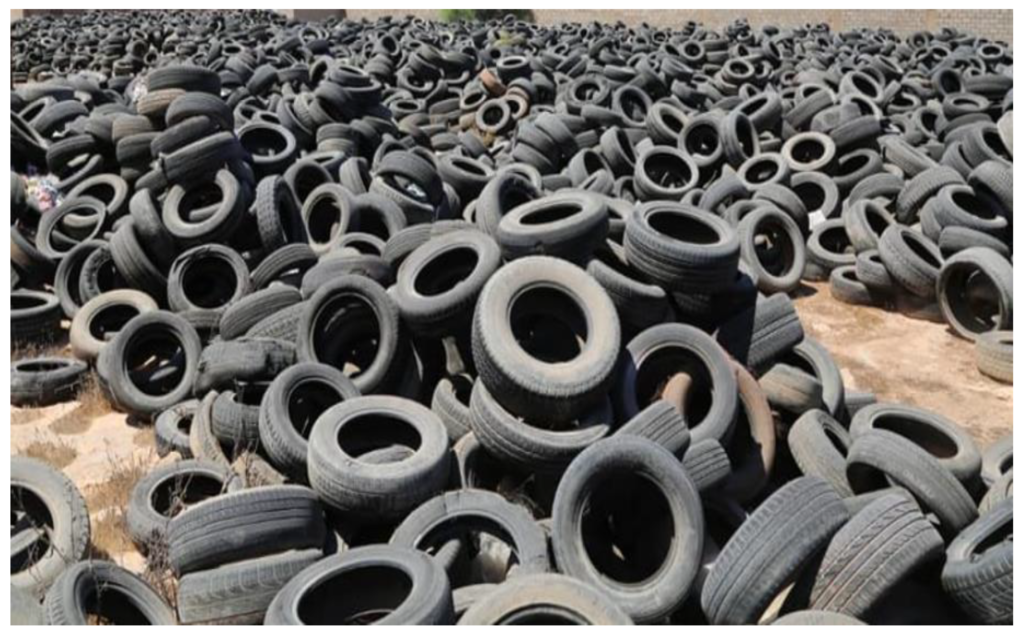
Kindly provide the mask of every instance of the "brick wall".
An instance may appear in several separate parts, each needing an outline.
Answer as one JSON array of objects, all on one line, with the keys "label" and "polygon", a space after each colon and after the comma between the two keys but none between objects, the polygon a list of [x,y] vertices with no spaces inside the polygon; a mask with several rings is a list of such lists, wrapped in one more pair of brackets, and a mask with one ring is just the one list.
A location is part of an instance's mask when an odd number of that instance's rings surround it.
[{"label": "brick wall", "polygon": [[[947,25],[991,39],[1013,43],[1013,10],[727,10],[590,10],[574,9],[534,10],[534,15],[539,24],[553,24],[563,22],[612,22],[621,21],[627,24],[647,23],[659,27],[676,27],[692,19],[714,29],[723,27],[737,18],[746,17],[752,25],[773,24],[787,26],[826,22],[836,31],[862,27],[886,27],[904,36],[919,30],[937,30]],[[413,9],[377,10],[349,9],[346,14],[352,19],[368,18],[373,19],[383,15],[401,16],[412,15],[429,19],[437,19],[437,10]]]}]

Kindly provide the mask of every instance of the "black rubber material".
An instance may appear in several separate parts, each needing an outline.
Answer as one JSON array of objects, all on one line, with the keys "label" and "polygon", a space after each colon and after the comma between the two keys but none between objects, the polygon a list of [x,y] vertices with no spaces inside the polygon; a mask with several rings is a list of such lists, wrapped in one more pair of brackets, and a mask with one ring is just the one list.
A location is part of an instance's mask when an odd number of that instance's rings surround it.
[{"label": "black rubber material", "polygon": [[[621,436],[591,445],[570,465],[558,486],[553,509],[552,550],[560,571],[589,583],[615,600],[634,621],[642,622],[662,618],[682,604],[697,573],[703,540],[703,516],[696,487],[671,453],[651,441],[639,437]],[[651,504],[634,504],[638,508],[651,507],[647,514],[628,521],[616,519],[594,524],[612,527],[645,524],[654,528],[653,534],[663,526],[671,527],[670,542],[661,550],[662,556],[645,556],[644,545],[635,546],[624,552],[635,553],[632,562],[628,555],[620,560],[623,564],[602,570],[595,563],[601,555],[597,545],[610,542],[584,538],[586,509],[601,509],[604,514],[594,514],[595,521],[615,516],[617,500],[641,500],[641,496],[625,492],[609,495],[600,491],[609,482],[642,481],[645,488],[658,491],[659,497],[650,499],[657,505],[661,499],[662,510]],[[638,571],[647,570],[654,574],[639,577],[624,575],[633,561],[644,562]],[[642,545],[643,533],[637,530],[632,538]],[[599,507],[598,497],[612,501]],[[609,559],[605,557],[602,563],[608,566]]]},{"label": "black rubber material", "polygon": [[[380,545],[369,545],[326,558],[313,564],[298,574],[281,589],[270,604],[264,621],[265,625],[363,625],[370,623],[405,625],[440,625],[452,623],[454,614],[450,583],[440,565],[422,553],[409,549]],[[346,592],[359,591],[361,596],[336,600],[331,595],[337,587]]]}]

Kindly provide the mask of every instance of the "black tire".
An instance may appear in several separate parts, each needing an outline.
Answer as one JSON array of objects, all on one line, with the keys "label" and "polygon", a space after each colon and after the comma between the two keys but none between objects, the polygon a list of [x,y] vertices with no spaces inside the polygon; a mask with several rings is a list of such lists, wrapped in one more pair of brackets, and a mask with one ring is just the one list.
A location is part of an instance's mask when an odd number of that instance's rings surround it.
[{"label": "black tire", "polygon": [[232,463],[212,431],[212,406],[219,394],[215,391],[210,391],[200,402],[189,427],[189,447],[192,458],[202,461],[206,461],[225,469],[231,468]]},{"label": "black tire", "polygon": [[685,293],[714,293],[727,289],[735,279],[740,253],[739,242],[734,230],[725,221],[697,208],[686,205],[662,202],[649,202],[638,207],[631,222],[627,224],[624,245],[628,262],[668,290]]},{"label": "black tire", "polygon": [[949,546],[946,553],[946,563],[942,572],[942,584],[947,593],[977,622],[989,624],[1013,624],[1013,507],[1012,500],[1005,500],[960,533]]},{"label": "black tire", "polygon": [[999,479],[1013,468],[1013,440],[1012,433],[1003,436],[985,448],[982,453],[982,464],[981,477],[986,487],[992,487]]},{"label": "black tire", "polygon": [[221,79],[218,73],[209,69],[195,65],[179,64],[181,65],[169,65],[153,69],[146,77],[147,86],[150,91],[170,88],[174,88],[219,95],[221,90]]},{"label": "black tire", "polygon": [[179,580],[177,594],[177,609],[181,624],[245,625],[262,623],[267,610],[277,593],[302,571],[323,558],[323,552],[317,548],[287,552],[243,561],[185,575]]},{"label": "black tire", "polygon": [[947,186],[966,183],[964,179],[955,169],[944,166],[935,166],[917,174],[905,184],[896,201],[896,219],[904,224],[912,223],[917,217],[919,211],[926,201],[936,194],[943,188]]},{"label": "black tire", "polygon": [[[352,516],[373,520],[383,520],[399,518],[443,490],[449,475],[448,436],[441,421],[423,406],[399,397],[376,396],[350,399],[334,406],[318,418],[309,437],[308,470],[310,484],[325,503]],[[415,451],[403,461],[387,464],[375,464],[359,460],[360,455],[393,444],[401,444]]]},{"label": "black tire", "polygon": [[556,256],[582,265],[607,237],[609,221],[604,199],[585,191],[569,190],[527,202],[509,211],[501,218],[495,236],[505,260],[512,260],[526,256],[539,254]]},{"label": "black tire", "polygon": [[152,192],[148,189],[138,189],[128,202],[132,223],[136,236],[141,244],[147,247],[156,262],[162,266],[168,266],[173,262],[177,252],[175,247],[173,238],[164,225],[160,210],[154,200]]},{"label": "black tire", "polygon": [[664,400],[658,400],[649,405],[615,431],[615,436],[624,436],[628,435],[641,437],[652,441],[666,449],[676,457],[680,459],[690,446],[690,433],[682,416],[675,406]]},{"label": "black tire", "polygon": [[381,257],[390,264],[395,272],[399,271],[402,263],[414,250],[426,242],[442,235],[456,231],[469,230],[476,228],[472,223],[462,220],[440,220],[432,224],[423,224],[407,227],[396,233],[387,240],[381,253]]},{"label": "black tire", "polygon": [[360,353],[359,372],[350,377],[360,393],[386,392],[392,385],[404,360],[403,344],[398,309],[382,287],[374,281],[360,275],[345,275],[320,288],[303,307],[296,329],[297,352],[300,361],[323,363],[344,371],[354,351],[369,338],[376,337],[376,350],[371,359]]},{"label": "black tire", "polygon": [[469,326],[477,299],[486,282],[501,264],[500,248],[493,239],[482,232],[470,230],[452,232],[428,241],[417,248],[404,260],[398,274],[392,295],[404,320],[413,332],[428,335],[457,334]]},{"label": "black tire", "polygon": [[211,407],[211,431],[224,448],[236,454],[242,451],[254,451],[260,446],[259,419],[259,405],[246,403],[249,391],[246,384],[236,391],[225,391],[218,394]]},{"label": "black tire", "polygon": [[788,138],[780,151],[793,173],[815,171],[827,171],[834,160],[836,155],[836,143],[827,135],[817,132],[803,132]]},{"label": "black tire", "polygon": [[90,519],[85,501],[73,482],[60,471],[38,460],[13,455],[11,459],[11,587],[23,589],[40,598],[67,567],[82,559],[89,548],[90,536]]},{"label": "black tire", "polygon": [[489,235],[496,236],[500,221],[507,213],[519,206],[540,198],[542,194],[537,187],[522,175],[509,171],[499,173],[491,179],[481,192],[476,205],[476,225]]},{"label": "black tire", "polygon": [[266,453],[274,465],[290,477],[306,479],[308,438],[316,420],[337,403],[358,397],[360,393],[352,382],[338,370],[326,365],[313,363],[298,363],[286,369],[275,378],[264,394],[259,408],[258,421],[259,438]]},{"label": "black tire", "polygon": [[[270,604],[264,621],[265,625],[364,625],[370,623],[397,625],[443,625],[452,623],[454,614],[450,583],[442,567],[423,553],[413,550],[381,545],[372,545],[348,551],[316,562],[298,574],[281,589]],[[360,596],[338,598],[332,595],[339,586],[346,592],[359,592]]]},{"label": "black tire", "polygon": [[194,395],[201,396],[210,389],[221,390],[236,386],[240,382],[263,382],[272,380],[281,372],[296,362],[295,346],[287,342],[275,339],[244,337],[236,340],[215,342],[204,348],[200,356],[193,385]]},{"label": "black tire", "polygon": [[13,406],[48,406],[74,399],[81,387],[88,368],[86,363],[73,358],[55,357],[35,357],[12,362],[10,377],[10,401]]},{"label": "black tire", "polygon": [[221,317],[219,327],[219,333],[222,339],[231,340],[243,336],[250,329],[262,320],[281,310],[300,303],[302,299],[300,292],[294,287],[282,285],[255,291],[238,300],[225,309]]},{"label": "black tire", "polygon": [[127,506],[125,519],[129,536],[142,553],[149,554],[154,550],[159,551],[166,543],[166,536],[171,519],[184,510],[204,500],[225,493],[231,476],[225,469],[207,462],[188,460],[158,467],[140,479],[133,488]]},{"label": "black tire", "polygon": [[979,335],[976,344],[976,360],[978,368],[985,375],[998,381],[1013,385],[1013,331],[994,331]]},{"label": "black tire", "polygon": [[56,296],[49,293],[21,289],[11,292],[11,345],[38,345],[52,343],[60,335],[62,312],[59,300]]},{"label": "black tire", "polygon": [[201,117],[209,118],[220,130],[229,131],[234,129],[234,117],[226,103],[216,95],[200,92],[191,92],[180,96],[171,103],[166,113],[165,118],[168,128],[172,127],[192,118]]},{"label": "black tire", "polygon": [[899,492],[881,496],[856,513],[832,538],[815,573],[809,604],[810,608],[845,614],[855,618],[863,618],[870,608],[906,577],[943,554],[944,544],[942,538],[920,510],[910,494]]},{"label": "black tire", "polygon": [[[228,169],[205,173],[205,180],[189,186],[175,185],[167,193],[162,208],[162,220],[167,230],[180,245],[187,247],[219,242],[229,242],[241,223],[244,214],[245,196],[238,180]],[[192,216],[187,206],[192,191],[214,187],[220,190],[220,201],[203,209],[204,213],[209,210],[209,216]]]},{"label": "black tire", "polygon": [[178,312],[197,310],[209,310],[222,311],[248,294],[251,286],[248,268],[240,255],[234,249],[213,243],[192,248],[180,254],[172,263],[168,276],[167,299],[171,310]]},{"label": "black tire", "polygon": [[914,407],[890,403],[877,403],[860,410],[851,421],[849,431],[854,440],[874,430],[889,430],[909,440],[930,454],[966,486],[973,488],[980,478],[982,463],[981,453],[970,434],[959,425],[939,414]]},{"label": "black tire", "polygon": [[874,291],[858,278],[856,265],[845,265],[832,270],[829,279],[829,290],[832,297],[837,300],[846,304],[861,306],[879,306],[884,301]]},{"label": "black tire", "polygon": [[655,395],[656,387],[675,373],[683,371],[697,374],[696,382],[702,386],[698,392],[707,394],[710,403],[704,418],[697,423],[688,423],[693,442],[709,438],[723,441],[733,424],[738,407],[736,378],[729,364],[725,351],[709,336],[696,328],[680,324],[663,324],[646,330],[630,341],[620,361],[614,393],[617,414],[620,419],[630,419],[644,407],[642,403]]},{"label": "black tire", "polygon": [[771,601],[808,561],[826,545],[836,531],[845,524],[849,516],[841,499],[824,480],[814,477],[803,477],[790,482],[768,497],[730,539],[719,555],[704,586],[700,604],[712,624],[756,623]]},{"label": "black tire", "polygon": [[[507,577],[519,578],[524,575],[549,572],[547,535],[524,507],[510,503],[495,493],[481,490],[465,489],[445,493],[425,502],[409,514],[395,530],[389,541],[390,546],[411,548],[434,555],[451,540],[466,541],[473,544],[481,543],[476,534],[481,533],[496,537],[503,543],[507,544],[516,560],[514,569]],[[466,584],[468,577],[452,567],[449,571],[449,578],[455,588]]]},{"label": "black tire", "polygon": [[909,440],[897,434],[876,429],[874,431],[856,438],[847,457],[847,477],[855,493],[861,493],[895,484],[911,492],[925,511],[933,513],[937,518],[944,538],[950,539],[977,518],[977,509],[970,495],[957,478],[931,455]]},{"label": "black tire", "polygon": [[309,303],[304,301],[297,304],[290,305],[275,312],[260,320],[244,333],[246,337],[258,337],[276,339],[296,344],[298,340],[298,332],[299,322]]},{"label": "black tire", "polygon": [[[201,350],[200,338],[193,327],[181,317],[165,311],[154,311],[134,317],[119,331],[102,353],[108,366],[105,372],[106,382],[115,405],[132,414],[148,418],[190,397],[198,373]],[[180,349],[184,361],[176,364],[177,373],[169,376],[161,375],[162,366],[146,376],[144,372],[128,370],[131,363],[139,361],[138,346],[147,344],[153,347],[160,346],[165,350],[169,347]],[[145,388],[140,388],[139,381],[145,382]]]},{"label": "black tire", "polygon": [[111,237],[109,242],[110,254],[118,272],[132,288],[146,292],[158,301],[163,301],[166,297],[168,283],[165,274],[150,257],[134,229],[134,220],[130,220],[118,228]]},{"label": "black tire", "polygon": [[884,206],[872,199],[862,199],[848,206],[843,213],[843,220],[851,245],[858,254],[865,251],[876,249],[881,236],[888,227],[896,224],[895,219]]},{"label": "black tire", "polygon": [[[94,251],[107,246],[107,243],[99,240],[83,241],[66,253],[58,265],[53,283],[54,290],[58,298],[65,317],[72,319],[85,302],[82,297],[80,287],[80,281],[84,264],[88,258]],[[14,284],[11,289],[16,288],[18,284]]]},{"label": "black tire", "polygon": [[190,447],[189,432],[192,422],[199,407],[199,400],[188,400],[171,407],[160,413],[155,420],[154,434],[158,456],[164,457],[173,452],[177,452],[184,459],[189,459],[192,455]]},{"label": "black tire", "polygon": [[288,244],[295,243],[304,243],[308,240],[306,228],[299,208],[285,180],[280,175],[272,174],[260,181],[256,189],[254,207],[258,231],[262,246],[269,254]]},{"label": "black tire", "polygon": [[440,380],[436,386],[431,401],[430,408],[442,421],[448,433],[450,442],[453,444],[472,431],[472,421],[470,409],[470,398],[473,386],[472,380],[463,375],[455,375]]},{"label": "black tire", "polygon": [[587,625],[632,625],[632,621],[613,599],[600,590],[582,581],[566,576],[551,574],[529,576],[507,582],[484,596],[467,610],[460,619],[459,625],[528,625],[532,624]]},{"label": "black tire", "polygon": [[857,280],[865,286],[878,299],[890,298],[898,294],[898,288],[881,259],[880,253],[875,249],[858,253],[854,267]]},{"label": "black tire", "polygon": [[169,183],[176,187],[190,186],[208,179],[213,173],[227,173],[222,169],[224,165],[243,158],[244,150],[233,132],[219,132],[189,144],[161,158],[161,166]]},{"label": "black tire", "polygon": [[790,356],[786,357],[785,361],[798,367],[812,375],[822,384],[822,400],[826,411],[837,419],[845,415],[843,411],[846,392],[842,375],[834,359],[826,348],[816,340],[808,336],[794,347]]},{"label": "black tire", "polygon": [[943,264],[937,282],[937,297],[944,317],[954,331],[963,338],[973,341],[983,332],[1012,329],[1013,317],[1013,268],[1010,262],[991,249],[979,247],[965,250],[954,255]]},{"label": "black tire", "polygon": [[[760,291],[768,295],[779,292],[791,292],[799,286],[806,266],[806,245],[801,231],[791,217],[772,207],[755,209],[741,221],[737,230],[742,256],[752,280]],[[762,238],[771,247],[760,251],[758,247]]]},{"label": "black tire", "polygon": [[[552,549],[560,571],[590,584],[617,602],[632,619],[643,622],[663,618],[682,604],[696,576],[702,549],[704,521],[698,491],[675,457],[663,448],[643,437],[614,437],[589,447],[570,465],[558,486],[553,509]],[[606,520],[616,515],[617,526],[637,526],[642,522],[656,531],[672,526],[667,547],[659,545],[662,551],[646,555],[643,530],[634,527],[633,534],[618,538],[620,543],[629,538],[635,545],[630,548],[633,558],[625,558],[602,569],[595,565],[595,550],[585,538],[585,512],[592,513],[594,525],[616,526]],[[656,491],[660,496],[644,506],[637,493],[621,489],[633,479],[644,482],[643,488]],[[622,502],[638,500],[625,510],[620,510]],[[640,561],[639,574],[629,570]],[[600,507],[599,496],[611,500]],[[606,535],[611,528],[602,528]]]},{"label": "black tire", "polygon": [[793,304],[788,296],[782,293],[759,299],[756,304],[748,307],[739,313],[721,323],[715,335],[717,342],[735,359],[756,373],[765,371],[805,339],[803,327]]},{"label": "black tire", "polygon": [[846,476],[846,455],[852,443],[851,435],[833,418],[827,413],[821,410],[809,410],[793,423],[787,437],[790,453],[804,475],[820,477],[828,482],[840,497],[847,498],[854,495]]},{"label": "black tire", "polygon": [[133,318],[158,310],[157,303],[145,293],[128,289],[120,289],[101,294],[91,299],[81,308],[72,321],[69,338],[73,353],[76,358],[88,362],[94,361],[113,338],[107,336],[117,333]]},{"label": "black tire", "polygon": [[987,491],[979,503],[979,513],[984,514],[988,512],[1001,502],[1007,500],[1012,500],[1013,492],[1013,471],[1011,468],[1007,473],[1001,476]]},{"label": "black tire", "polygon": [[637,155],[632,171],[635,191],[640,201],[666,200],[678,201],[689,191],[697,186],[700,176],[699,168],[692,158],[682,150],[667,146],[652,146]]},{"label": "black tire", "polygon": [[855,263],[855,257],[842,219],[829,219],[815,227],[807,241],[807,263],[809,267],[813,265],[820,267],[824,275],[821,279],[826,279],[833,269]]},{"label": "black tire", "polygon": [[716,439],[705,439],[695,443],[687,449],[682,459],[683,467],[699,492],[703,493],[719,486],[728,479],[731,473],[731,465],[728,455],[723,447]]},{"label": "black tire", "polygon": [[938,247],[924,235],[909,228],[894,225],[887,228],[881,236],[878,248],[882,261],[892,278],[908,291],[916,296],[927,299],[934,299],[936,294],[936,286],[943,263],[943,259]]},{"label": "black tire", "polygon": [[322,547],[325,537],[325,526],[321,507],[314,493],[307,488],[298,486],[275,486],[248,489],[208,499],[173,518],[168,528],[169,562],[176,574],[182,575],[220,565],[289,550]]},{"label": "black tire", "polygon": [[145,625],[177,625],[174,612],[155,590],[141,578],[110,562],[104,561],[82,561],[68,568],[54,584],[47,594],[44,603],[45,625],[59,626],[96,624]]},{"label": "black tire", "polygon": [[[479,297],[472,329],[473,358],[481,381],[493,395],[500,397],[503,406],[518,417],[540,424],[568,423],[599,402],[609,387],[620,345],[620,328],[614,305],[601,287],[581,269],[563,261],[547,257],[531,257],[514,261],[499,269],[486,284]],[[517,345],[514,330],[542,319],[558,321],[563,334],[585,339],[582,345],[560,344],[551,352],[541,343]]]},{"label": "black tire", "polygon": [[605,290],[615,305],[624,330],[642,330],[656,324],[671,320],[673,313],[668,295],[660,286],[650,283],[646,276],[626,262],[624,251],[620,246],[608,243],[605,248],[598,250],[593,258],[587,263],[586,270]]},{"label": "black tire", "polygon": [[758,378],[760,384],[773,408],[785,414],[794,415],[801,415],[805,412],[823,407],[823,388],[821,382],[812,375],[801,369],[784,363],[780,363],[775,365],[764,374]]},{"label": "black tire", "polygon": [[547,428],[519,418],[508,411],[496,400],[479,378],[474,385],[470,401],[470,412],[473,431],[483,447],[492,455],[514,468],[543,471],[560,472],[583,450],[607,436],[611,429],[613,417],[610,404],[607,400],[578,418],[572,428],[555,429]]},{"label": "black tire", "polygon": [[267,255],[252,272],[252,280],[253,288],[257,290],[265,289],[273,283],[277,283],[294,286],[303,282],[306,274],[317,265],[317,255],[308,244],[293,243],[284,245]]},{"label": "black tire", "polygon": [[[340,249],[335,252],[322,256],[318,264],[309,269],[302,277],[300,290],[305,298],[309,299],[318,291],[343,276],[359,276],[367,278],[385,287],[390,287],[393,283],[393,275],[391,267],[383,258],[372,255],[357,254],[353,249]],[[301,245],[291,245],[297,247]]]}]

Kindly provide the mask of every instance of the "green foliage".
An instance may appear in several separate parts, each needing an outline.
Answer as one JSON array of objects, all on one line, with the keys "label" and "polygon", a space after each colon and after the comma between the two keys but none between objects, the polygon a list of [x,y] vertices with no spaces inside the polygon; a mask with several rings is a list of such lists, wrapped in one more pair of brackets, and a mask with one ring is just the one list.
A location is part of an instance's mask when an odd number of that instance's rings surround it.
[{"label": "green foliage", "polygon": [[532,10],[528,9],[441,9],[440,14],[441,20],[445,22],[470,21],[486,21],[496,19],[501,19],[510,14],[520,20],[533,21],[533,15]]}]

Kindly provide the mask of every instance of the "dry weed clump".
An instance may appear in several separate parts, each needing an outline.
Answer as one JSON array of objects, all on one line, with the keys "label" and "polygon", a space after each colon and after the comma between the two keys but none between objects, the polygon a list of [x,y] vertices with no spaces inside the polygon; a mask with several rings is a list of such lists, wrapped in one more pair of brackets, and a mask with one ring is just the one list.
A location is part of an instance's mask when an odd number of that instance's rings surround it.
[{"label": "dry weed clump", "polygon": [[90,373],[83,382],[82,386],[76,399],[76,406],[70,411],[54,420],[49,427],[53,432],[66,435],[86,432],[89,428],[93,419],[109,413],[114,410],[101,390],[95,373]]},{"label": "dry weed clump", "polygon": [[33,441],[21,449],[18,454],[41,460],[59,469],[63,469],[73,462],[77,456],[75,448],[59,437],[40,439]]}]

